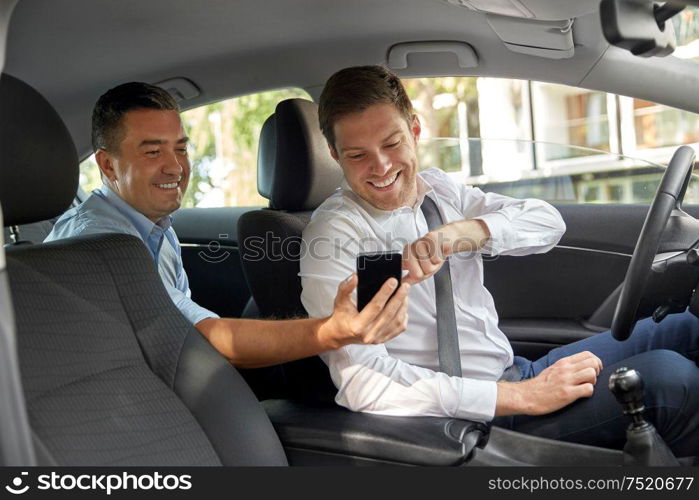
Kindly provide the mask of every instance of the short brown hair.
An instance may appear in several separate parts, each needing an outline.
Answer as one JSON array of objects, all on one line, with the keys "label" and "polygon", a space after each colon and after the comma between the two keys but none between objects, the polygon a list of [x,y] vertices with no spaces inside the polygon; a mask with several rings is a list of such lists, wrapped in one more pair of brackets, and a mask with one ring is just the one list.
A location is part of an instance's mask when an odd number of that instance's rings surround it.
[{"label": "short brown hair", "polygon": [[122,118],[129,111],[140,109],[171,110],[179,111],[179,106],[170,93],[159,87],[144,82],[131,82],[120,85],[109,90],[99,98],[94,108],[92,116],[92,144],[95,152],[100,149],[117,152],[122,139]]},{"label": "short brown hair", "polygon": [[345,115],[362,111],[374,105],[381,104],[390,104],[394,105],[410,125],[414,112],[412,104],[398,76],[382,66],[372,65],[345,68],[332,75],[326,83],[319,100],[319,123],[323,134],[328,142],[334,147],[335,137],[333,128],[336,121]]}]

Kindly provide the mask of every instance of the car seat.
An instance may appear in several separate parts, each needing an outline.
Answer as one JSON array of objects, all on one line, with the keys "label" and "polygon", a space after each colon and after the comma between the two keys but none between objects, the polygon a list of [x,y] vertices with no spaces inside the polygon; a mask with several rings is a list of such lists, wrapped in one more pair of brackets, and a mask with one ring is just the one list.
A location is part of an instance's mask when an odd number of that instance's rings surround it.
[{"label": "car seat", "polygon": [[[7,247],[7,269],[16,325],[16,342],[27,416],[39,465],[129,465],[159,466],[210,465],[287,465],[284,450],[265,412],[233,366],[217,352],[179,312],[165,290],[148,250],[138,238],[118,233],[71,238],[46,244]],[[7,226],[36,222],[60,215],[75,197],[78,175],[78,158],[69,132],[51,105],[35,89],[7,74],[0,79],[0,118],[2,163],[0,167],[0,199]]]},{"label": "car seat", "polygon": [[[301,281],[298,275],[302,232],[309,221],[313,210],[340,186],[343,177],[341,169],[329,154],[328,147],[318,128],[317,106],[314,102],[296,98],[280,102],[271,116],[264,123],[260,135],[258,159],[258,192],[270,202],[268,208],[245,213],[239,220],[238,235],[244,272],[261,318],[291,318],[308,316],[300,301]],[[290,398],[311,402],[332,402],[336,391],[326,366],[317,356],[284,365],[284,376]]]}]

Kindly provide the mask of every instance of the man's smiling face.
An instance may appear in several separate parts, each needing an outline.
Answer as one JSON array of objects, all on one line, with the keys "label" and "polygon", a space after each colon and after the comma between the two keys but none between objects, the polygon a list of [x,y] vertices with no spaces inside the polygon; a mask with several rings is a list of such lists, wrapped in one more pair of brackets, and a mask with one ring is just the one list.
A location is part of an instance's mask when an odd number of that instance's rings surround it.
[{"label": "man's smiling face", "polygon": [[127,203],[154,222],[168,215],[179,208],[188,184],[190,173],[190,166],[187,151],[187,139],[178,111],[168,110],[136,109],[125,114],[120,125],[122,138],[116,152],[102,150],[98,151],[98,162],[103,173],[108,179],[108,185]]},{"label": "man's smiling face", "polygon": [[348,183],[355,193],[373,206],[383,210],[392,210],[405,206],[413,206],[417,197],[417,176],[418,164],[416,151],[420,130],[420,125],[417,117],[413,117],[412,122],[408,123],[396,107],[390,104],[376,104],[362,111],[343,116],[334,123],[335,144],[330,147],[332,156],[339,162]]}]

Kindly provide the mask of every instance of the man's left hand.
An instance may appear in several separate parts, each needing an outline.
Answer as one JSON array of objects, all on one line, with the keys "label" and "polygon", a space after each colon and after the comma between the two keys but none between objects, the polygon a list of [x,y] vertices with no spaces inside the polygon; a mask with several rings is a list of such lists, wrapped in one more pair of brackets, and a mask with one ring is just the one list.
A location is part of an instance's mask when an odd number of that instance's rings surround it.
[{"label": "man's left hand", "polygon": [[442,266],[447,256],[443,247],[443,238],[438,231],[434,231],[426,234],[426,235],[405,247],[403,253],[402,265],[403,269],[409,272],[403,279],[404,283],[415,284],[427,279],[436,273]]},{"label": "man's left hand", "polygon": [[490,233],[486,224],[477,218],[449,223],[429,233],[405,247],[403,253],[403,269],[410,272],[402,279],[405,283],[415,284],[430,278],[440,269],[447,258],[454,253],[476,251],[483,247],[490,237]]}]

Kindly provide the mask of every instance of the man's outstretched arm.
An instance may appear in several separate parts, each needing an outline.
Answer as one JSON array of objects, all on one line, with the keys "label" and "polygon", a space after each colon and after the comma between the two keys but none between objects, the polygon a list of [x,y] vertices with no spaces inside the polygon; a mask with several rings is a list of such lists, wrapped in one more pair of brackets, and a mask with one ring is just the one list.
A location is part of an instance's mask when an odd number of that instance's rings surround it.
[{"label": "man's outstretched arm", "polygon": [[314,355],[350,344],[381,344],[403,332],[407,325],[407,310],[409,285],[403,284],[393,296],[397,283],[395,279],[388,280],[368,305],[359,313],[350,297],[357,284],[356,274],[352,276],[339,285],[332,316],[324,318],[273,321],[224,318],[208,318],[199,322],[195,326],[218,351],[238,367],[251,368],[273,365]]}]

